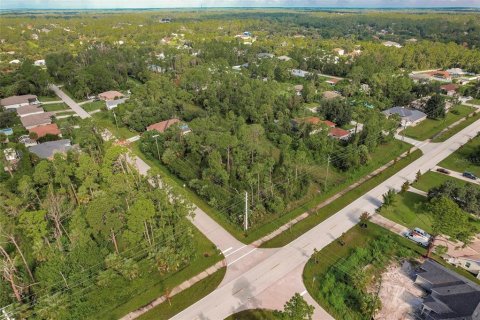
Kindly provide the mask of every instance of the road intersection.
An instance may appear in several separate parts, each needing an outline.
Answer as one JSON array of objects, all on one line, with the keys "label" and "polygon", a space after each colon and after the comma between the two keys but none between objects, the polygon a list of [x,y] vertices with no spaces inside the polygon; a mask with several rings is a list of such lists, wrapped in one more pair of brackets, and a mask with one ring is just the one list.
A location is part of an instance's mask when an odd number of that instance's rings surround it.
[{"label": "road intersection", "polygon": [[[314,319],[334,319],[320,307],[308,293],[303,283],[302,273],[305,266],[315,249],[320,250],[358,223],[360,215],[366,211],[372,214],[382,203],[382,196],[391,188],[399,191],[405,181],[413,181],[418,171],[424,173],[435,168],[437,164],[475,136],[480,130],[480,119],[442,143],[419,142],[411,139],[405,140],[423,151],[422,156],[400,171],[313,228],[282,248],[266,249],[244,244],[235,238],[203,211],[199,207],[194,207],[193,223],[224,255],[227,272],[219,287],[211,293],[175,316],[171,319],[210,319],[214,320],[223,319],[242,310],[259,308],[270,309],[282,309],[283,305],[297,292],[303,295],[306,300],[315,307]],[[137,156],[133,163],[145,175],[150,167]],[[396,139],[404,139],[401,135]],[[323,257],[328,260],[333,257]]]},{"label": "road intersection", "polygon": [[[424,154],[402,170],[318,225],[282,248],[274,249],[257,249],[247,246],[243,257],[237,257],[236,261],[229,258],[227,252],[227,274],[218,288],[207,296],[175,316],[171,319],[223,319],[232,314],[243,310],[255,308],[280,309],[283,305],[295,292],[304,293],[305,289],[302,278],[303,269],[315,249],[320,250],[358,223],[360,215],[366,211],[373,213],[382,203],[382,195],[392,188],[399,191],[405,181],[413,181],[418,171],[425,172],[434,168],[441,161],[475,136],[480,130],[480,120],[462,130],[446,141],[441,143],[416,143],[422,150]],[[222,238],[227,236],[220,226],[207,228],[203,225],[195,225],[224,251],[226,246],[234,248],[239,244],[231,244],[223,245]],[[331,319],[331,316],[315,303],[315,319]],[[311,297],[305,293],[306,300],[311,302]],[[203,217],[197,215],[196,219],[203,220]],[[233,261],[236,265],[228,267]]]}]

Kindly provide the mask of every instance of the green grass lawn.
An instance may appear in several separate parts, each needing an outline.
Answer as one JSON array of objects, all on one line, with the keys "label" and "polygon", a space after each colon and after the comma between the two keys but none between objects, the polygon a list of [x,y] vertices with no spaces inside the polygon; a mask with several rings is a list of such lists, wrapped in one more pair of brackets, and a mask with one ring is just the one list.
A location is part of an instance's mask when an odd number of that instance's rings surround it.
[{"label": "green grass lawn", "polygon": [[[144,306],[165,293],[166,289],[171,289],[198,274],[222,259],[222,256],[211,242],[193,226],[192,227],[197,254],[188,266],[172,274],[162,275],[155,273],[148,274],[137,282],[131,284],[138,287],[137,293],[129,298],[130,299],[121,305],[113,306],[102,314],[97,315],[96,319],[117,319],[132,311]],[[188,295],[189,299],[199,299],[215,288],[211,286],[205,287],[205,282],[203,286],[199,285],[196,289],[192,289]],[[223,272],[219,281],[216,282],[217,286],[223,277]],[[165,319],[160,317],[156,319]]]},{"label": "green grass lawn", "polygon": [[38,99],[40,102],[59,101],[62,100],[57,96],[53,94],[53,91],[52,94],[54,95],[50,96],[39,96]]},{"label": "green grass lawn", "polygon": [[478,105],[480,105],[480,99],[474,99],[467,101],[467,103]]},{"label": "green grass lawn", "polygon": [[279,319],[275,316],[273,311],[260,309],[257,309],[253,310],[247,310],[234,314],[224,320],[274,320]]},{"label": "green grass lawn", "polygon": [[[317,253],[316,258],[312,256],[306,265],[303,271],[303,280],[307,290],[314,299],[328,312],[335,316],[332,312],[332,307],[324,301],[319,293],[323,284],[319,281],[315,281],[323,276],[332,266],[349,256],[352,250],[357,247],[365,247],[369,242],[378,238],[383,235],[392,235],[401,245],[414,251],[418,257],[426,254],[426,249],[403,237],[396,235],[385,229],[368,221],[368,227],[364,229],[357,225],[345,233],[344,238],[345,243],[343,246],[337,241],[332,242]],[[449,269],[453,270],[475,282],[480,283],[480,280],[476,279],[473,275],[462,269],[460,269],[448,264],[441,258],[433,254],[432,258]]]},{"label": "green grass lawn", "polygon": [[70,108],[64,103],[57,103],[53,104],[50,104],[42,105],[43,109],[48,112],[54,111],[65,110],[70,110]]},{"label": "green grass lawn", "polygon": [[126,139],[134,136],[138,134],[137,132],[130,131],[128,128],[120,126],[117,128],[114,121],[113,117],[110,112],[104,111],[106,112],[99,112],[92,115],[93,121],[99,126],[103,128],[109,129],[117,138],[122,139]]},{"label": "green grass lawn", "polygon": [[447,181],[454,181],[458,183],[463,184],[470,183],[463,180],[458,179],[444,174],[433,171],[429,171],[422,175],[420,179],[412,184],[412,186],[418,189],[423,191],[428,192],[431,188],[439,186]]},{"label": "green grass lawn", "polygon": [[[413,127],[409,127],[402,132],[407,136],[420,141],[425,140],[431,138],[435,135],[440,132],[447,127],[457,121],[474,111],[475,109],[472,107],[462,105],[458,105],[451,108],[444,119],[437,120],[431,119],[427,119],[423,121],[419,124]],[[458,110],[458,115],[453,113]]]},{"label": "green grass lawn", "polygon": [[471,124],[476,121],[480,119],[480,113],[474,113],[476,114],[468,118],[452,128],[441,134],[432,139],[432,142],[441,142],[445,141]]},{"label": "green grass lawn", "polygon": [[380,212],[381,215],[391,220],[411,229],[418,227],[428,232],[432,231],[431,227],[432,221],[429,213],[425,211],[422,207],[426,201],[426,197],[412,192],[407,192],[400,194],[396,194],[395,201],[391,206],[382,208]]},{"label": "green grass lawn", "polygon": [[473,173],[478,176],[480,176],[480,166],[471,163],[468,159],[471,153],[480,146],[480,137],[476,137],[461,147],[456,151],[448,157],[442,161],[439,165],[445,168],[460,172],[469,171]]},{"label": "green grass lawn", "polygon": [[102,110],[106,110],[105,103],[104,101],[92,101],[94,102],[84,104],[80,106],[86,111],[89,112],[99,109]]},{"label": "green grass lawn", "polygon": [[140,320],[147,320],[168,319],[180,312],[210,293],[220,284],[226,272],[226,268],[223,268],[214,273],[185,290],[172,297],[169,302],[164,302],[138,318]]},{"label": "green grass lawn", "polygon": [[380,183],[384,181],[415,160],[419,158],[422,154],[420,150],[417,150],[409,156],[399,161],[381,173],[365,182],[334,201],[308,217],[307,218],[292,226],[289,231],[284,232],[276,237],[264,243],[261,247],[266,247],[271,248],[284,246],[296,238],[314,227],[346,206],[365,193],[372,189]]}]

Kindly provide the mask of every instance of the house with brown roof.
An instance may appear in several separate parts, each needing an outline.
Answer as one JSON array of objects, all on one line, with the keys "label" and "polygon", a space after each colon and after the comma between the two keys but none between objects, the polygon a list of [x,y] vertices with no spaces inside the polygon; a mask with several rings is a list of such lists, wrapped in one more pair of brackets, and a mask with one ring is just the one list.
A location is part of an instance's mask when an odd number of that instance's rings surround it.
[{"label": "house with brown roof", "polygon": [[452,83],[448,83],[450,84],[441,85],[440,87],[441,91],[447,94],[447,96],[454,96],[457,92],[458,87],[459,89],[459,85]]},{"label": "house with brown roof", "polygon": [[323,99],[330,100],[341,97],[341,94],[336,91],[324,91],[322,95]]},{"label": "house with brown roof", "polygon": [[35,127],[43,125],[51,124],[51,118],[54,114],[50,112],[44,112],[44,113],[26,116],[20,118],[21,121],[23,126],[28,130]]},{"label": "house with brown roof", "polygon": [[120,92],[111,90],[112,91],[109,91],[98,94],[98,98],[105,101],[109,101],[124,97],[125,96],[121,93]]},{"label": "house with brown roof", "polygon": [[340,80],[340,79],[335,78],[331,78],[325,81],[325,82],[333,86],[337,84]]},{"label": "house with brown roof", "polygon": [[329,136],[336,139],[345,140],[349,138],[350,136],[350,131],[345,130],[340,128],[334,127],[335,128],[331,128],[329,132]]},{"label": "house with brown roof", "polygon": [[25,105],[27,106],[22,106],[16,109],[17,114],[19,117],[23,117],[31,115],[39,114],[44,113],[44,109],[41,106],[37,105]]},{"label": "house with brown roof", "polygon": [[42,125],[29,129],[29,132],[32,133],[32,132],[36,134],[37,135],[37,139],[46,136],[47,134],[61,136],[61,132],[57,125],[58,124],[53,123],[53,124]]},{"label": "house with brown roof", "polygon": [[164,133],[167,129],[176,124],[181,128],[182,134],[187,134],[191,132],[190,128],[186,124],[182,123],[179,119],[175,118],[171,118],[173,119],[170,119],[153,124],[147,127],[147,131],[150,131],[155,130],[161,133]]},{"label": "house with brown roof", "polygon": [[297,119],[292,121],[294,128],[298,128],[299,124],[306,123],[310,124],[315,127],[310,133],[311,135],[319,132],[323,129],[321,125],[328,127],[329,132],[328,136],[338,139],[347,139],[352,134],[348,131],[340,128],[336,128],[336,124],[334,122],[327,120],[323,120],[314,116],[309,117]]},{"label": "house with brown roof", "polygon": [[451,76],[449,72],[440,70],[435,70],[437,71],[432,71],[427,73],[433,80],[446,81],[451,81]]},{"label": "house with brown roof", "polygon": [[6,109],[15,109],[21,107],[21,106],[34,105],[40,104],[36,95],[35,95],[27,94],[29,95],[11,96],[0,100],[0,105]]}]

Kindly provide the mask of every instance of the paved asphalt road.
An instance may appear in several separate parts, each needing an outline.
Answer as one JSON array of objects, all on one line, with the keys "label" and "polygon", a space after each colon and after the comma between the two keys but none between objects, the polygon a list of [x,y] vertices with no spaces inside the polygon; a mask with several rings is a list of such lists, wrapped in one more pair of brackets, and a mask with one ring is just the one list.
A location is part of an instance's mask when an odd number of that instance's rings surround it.
[{"label": "paved asphalt road", "polygon": [[[422,150],[424,155],[376,187],[312,229],[282,248],[272,250],[265,254],[263,259],[253,254],[264,249],[259,249],[247,254],[235,263],[244,264],[243,273],[228,277],[215,291],[172,318],[173,319],[205,319],[220,320],[240,310],[263,307],[274,308],[280,308],[288,298],[303,287],[301,272],[305,264],[313,253],[314,248],[320,250],[356,224],[362,212],[367,211],[371,213],[382,203],[382,195],[387,192],[390,187],[400,191],[401,186],[406,180],[413,181],[418,171],[425,172],[433,168],[442,160],[452,153],[480,131],[480,119],[443,143],[423,145]],[[325,311],[316,306],[315,319],[332,319]],[[252,256],[253,263],[248,263]],[[325,255],[324,259],[332,258]],[[229,272],[230,266],[227,270],[227,276]]]},{"label": "paved asphalt road", "polygon": [[92,116],[87,112],[77,103],[66,94],[57,86],[53,84],[50,84],[50,89],[60,98],[82,119],[88,118]]}]

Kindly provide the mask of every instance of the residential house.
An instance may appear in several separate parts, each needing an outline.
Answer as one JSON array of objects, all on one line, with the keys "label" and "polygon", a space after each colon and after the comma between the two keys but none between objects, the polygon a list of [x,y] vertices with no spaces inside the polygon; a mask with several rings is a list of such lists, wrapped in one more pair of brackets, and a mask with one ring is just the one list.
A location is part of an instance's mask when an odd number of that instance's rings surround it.
[{"label": "residential house", "polygon": [[303,89],[303,85],[299,84],[301,85],[295,85],[294,88],[295,91],[297,96],[301,96]]},{"label": "residential house", "polygon": [[46,65],[45,60],[43,59],[39,59],[41,60],[35,60],[34,63],[35,66],[39,66],[41,67]]},{"label": "residential house", "polygon": [[126,103],[124,102],[129,98],[120,98],[122,99],[110,100],[106,101],[106,108],[109,110],[111,110],[115,108],[120,104]]},{"label": "residential house", "polygon": [[27,95],[15,96],[11,96],[0,100],[0,105],[6,109],[15,109],[21,107],[21,106],[32,105],[40,104],[36,95],[33,95],[29,94]]},{"label": "residential house", "polygon": [[285,55],[281,55],[283,56],[279,56],[278,59],[279,60],[284,61],[286,62],[291,60],[291,58]]},{"label": "residential house", "polygon": [[27,147],[30,147],[38,144],[37,143],[37,142],[29,137],[29,135],[23,135],[19,137],[18,142],[24,144],[26,148]]},{"label": "residential house", "polygon": [[58,124],[53,123],[53,124],[42,125],[29,129],[29,132],[32,133],[32,132],[36,134],[37,138],[41,138],[47,135],[47,134],[61,136],[61,132],[57,125]]},{"label": "residential house", "polygon": [[22,124],[27,130],[38,126],[44,125],[51,124],[51,118],[54,114],[50,112],[43,112],[45,113],[31,115],[23,117],[20,118]]},{"label": "residential house", "polygon": [[71,145],[70,140],[66,139],[62,139],[64,140],[50,141],[46,142],[29,147],[29,152],[36,154],[39,158],[44,159],[52,159],[55,153],[60,153],[64,154],[75,147]]},{"label": "residential house", "polygon": [[335,138],[335,139],[346,140],[350,137],[351,133],[350,131],[335,127],[336,128],[331,128],[329,132],[329,136]]},{"label": "residential house", "polygon": [[98,98],[105,101],[113,100],[124,97],[125,96],[121,93],[117,91],[109,91],[105,92],[98,94]]},{"label": "residential house", "polygon": [[337,48],[333,49],[334,53],[340,56],[343,56],[345,54],[345,50],[341,48]]},{"label": "residential house", "polygon": [[469,74],[469,73],[460,68],[450,68],[452,69],[447,69],[446,72],[448,72],[451,76],[452,77],[456,78],[465,76]]},{"label": "residential house", "polygon": [[301,77],[304,78],[310,74],[308,71],[306,71],[299,69],[292,69],[291,72],[292,75],[297,77]]},{"label": "residential house", "polygon": [[427,76],[428,74],[431,78],[433,80],[445,82],[450,82],[452,79],[451,75],[446,71],[439,70],[435,71],[427,72]]},{"label": "residential house", "polygon": [[323,99],[328,100],[336,99],[341,97],[341,94],[339,92],[335,91],[324,91],[322,95]]},{"label": "residential house", "polygon": [[467,245],[459,241],[452,242],[452,241],[442,236],[437,236],[434,245],[435,247],[442,246],[446,248],[446,252],[442,256],[442,258],[451,264],[464,269],[471,273],[475,275],[480,279],[480,238],[476,237],[472,242]]},{"label": "residential house", "polygon": [[12,148],[7,148],[3,150],[6,161],[10,162],[14,162],[19,159],[19,156],[16,150]]},{"label": "residential house", "polygon": [[41,106],[37,105],[25,105],[27,106],[22,106],[16,109],[17,114],[19,117],[23,117],[33,115],[40,114],[44,113],[44,109]]},{"label": "residential house", "polygon": [[400,116],[401,120],[401,124],[403,127],[410,126],[414,126],[416,125],[427,118],[427,115],[419,110],[411,109],[403,107],[400,107],[396,106],[398,107],[393,107],[382,112],[388,117],[389,117],[394,114],[396,114]]},{"label": "residential house", "polygon": [[167,129],[176,124],[178,124],[179,127],[183,135],[187,134],[191,132],[190,128],[186,124],[182,123],[179,119],[173,118],[174,119],[170,119],[153,124],[147,127],[147,131],[155,130],[161,133],[164,133]]},{"label": "residential house", "polygon": [[257,56],[257,58],[261,59],[266,58],[273,58],[274,56],[274,54],[268,53],[258,53]]},{"label": "residential house", "polygon": [[349,138],[352,133],[348,131],[340,128],[337,128],[335,123],[327,120],[321,120],[320,118],[312,116],[312,117],[301,118],[293,120],[292,123],[293,127],[298,129],[298,126],[302,123],[307,123],[313,126],[313,129],[310,133],[310,135],[315,134],[321,131],[325,127],[327,127],[329,131],[328,135],[333,138],[340,139],[344,140]]},{"label": "residential house", "polygon": [[445,319],[458,320],[476,320],[480,319],[480,286],[452,271],[432,260],[427,259],[420,267],[416,275],[415,283],[427,291],[428,295],[423,300],[422,306],[419,311],[419,318],[427,320],[441,320]]},{"label": "residential house", "polygon": [[386,41],[382,43],[383,45],[387,47],[391,47],[402,48],[402,44],[401,46],[399,43],[391,41]]},{"label": "residential house", "polygon": [[7,163],[4,166],[4,171],[10,172],[16,169],[18,163],[20,159],[20,155],[19,154],[15,149],[11,148],[7,148],[3,150],[4,156]]},{"label": "residential house", "polygon": [[341,79],[335,78],[331,78],[325,81],[325,82],[333,86],[337,84],[340,80]]},{"label": "residential house", "polygon": [[457,92],[458,87],[459,89],[459,85],[451,83],[443,85],[440,86],[441,91],[447,94],[447,96],[454,96]]}]

